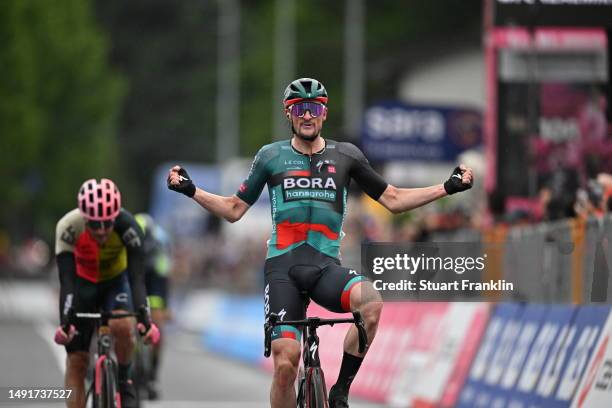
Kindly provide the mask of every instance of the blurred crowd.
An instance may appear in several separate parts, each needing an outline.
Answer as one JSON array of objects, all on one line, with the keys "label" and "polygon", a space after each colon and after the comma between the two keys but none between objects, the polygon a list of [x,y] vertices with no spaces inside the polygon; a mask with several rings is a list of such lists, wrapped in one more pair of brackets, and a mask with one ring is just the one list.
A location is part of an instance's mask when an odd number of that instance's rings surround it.
[{"label": "blurred crowd", "polygon": [[20,242],[13,242],[8,234],[0,229],[0,279],[13,278],[38,278],[46,274],[50,266],[51,256],[51,251],[47,242],[39,237],[33,236],[26,239]]}]

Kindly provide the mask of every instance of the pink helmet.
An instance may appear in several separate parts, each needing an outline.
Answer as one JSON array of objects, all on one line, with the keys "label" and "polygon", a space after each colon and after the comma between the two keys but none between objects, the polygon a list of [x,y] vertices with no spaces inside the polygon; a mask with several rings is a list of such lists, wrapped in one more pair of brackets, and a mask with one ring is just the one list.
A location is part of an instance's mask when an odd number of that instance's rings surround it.
[{"label": "pink helmet", "polygon": [[105,221],[115,219],[119,213],[121,208],[121,195],[115,184],[110,179],[102,178],[99,182],[95,179],[86,180],[79,189],[78,198],[78,206],[81,213],[87,220],[96,221]]}]

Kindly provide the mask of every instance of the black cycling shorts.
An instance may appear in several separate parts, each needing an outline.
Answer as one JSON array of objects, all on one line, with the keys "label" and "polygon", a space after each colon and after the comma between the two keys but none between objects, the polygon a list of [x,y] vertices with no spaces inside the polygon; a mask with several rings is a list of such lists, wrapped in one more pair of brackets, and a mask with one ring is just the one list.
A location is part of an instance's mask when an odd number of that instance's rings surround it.
[{"label": "black cycling shorts", "polygon": [[[75,312],[84,312],[95,313],[101,310],[106,311],[121,310],[128,311],[133,311],[133,306],[132,295],[126,271],[118,276],[107,281],[96,283],[91,282],[85,279],[78,277],[76,279],[74,306]],[[89,351],[90,342],[95,325],[94,320],[88,319],[78,319],[77,317],[73,323],[77,331],[77,333],[71,342],[65,346],[68,353],[78,351]]]},{"label": "black cycling shorts", "polygon": [[[266,322],[270,313],[277,313],[281,320],[300,320],[305,318],[307,304],[310,299],[332,312],[341,313],[350,312],[350,291],[358,283],[366,279],[355,270],[341,266],[339,260],[326,255],[306,244],[304,244],[289,252],[266,260],[265,267],[264,303]],[[272,339],[283,338],[291,338],[299,340],[301,336],[301,332],[298,328],[287,325],[276,326],[272,334]]]}]

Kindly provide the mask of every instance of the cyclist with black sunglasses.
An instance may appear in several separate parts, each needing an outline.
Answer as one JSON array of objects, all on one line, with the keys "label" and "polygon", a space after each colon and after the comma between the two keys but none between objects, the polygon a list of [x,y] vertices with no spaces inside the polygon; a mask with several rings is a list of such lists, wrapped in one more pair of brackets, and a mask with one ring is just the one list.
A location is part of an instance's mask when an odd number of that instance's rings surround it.
[{"label": "cyclist with black sunglasses", "polygon": [[[264,146],[256,155],[248,175],[234,196],[228,197],[215,195],[196,187],[184,168],[177,166],[170,169],[167,181],[169,188],[191,197],[205,209],[232,222],[238,221],[258,198],[267,183],[270,196],[273,227],[266,260],[264,297],[266,322],[272,312],[281,320],[292,321],[305,319],[307,299],[311,299],[331,311],[341,313],[359,310],[366,326],[368,341],[374,339],[382,308],[381,297],[370,282],[356,271],[340,265],[339,254],[350,180],[354,180],[366,194],[395,214],[419,207],[444,196],[469,189],[472,184],[472,170],[462,165],[456,168],[446,183],[423,188],[408,189],[395,187],[387,183],[374,171],[361,151],[355,145],[322,138],[321,131],[328,114],[328,95],[323,85],[315,79],[302,78],[292,82],[285,90],[284,99],[285,114],[292,130],[292,138]],[[300,358],[300,329],[289,325],[280,325],[272,333],[272,354],[274,361],[274,373],[270,399],[272,408],[295,407],[296,399],[294,386]],[[344,351],[339,376],[329,395],[329,407],[348,407],[349,388],[362,363],[365,353],[359,353],[357,328],[351,326],[345,338]]]},{"label": "cyclist with black sunglasses", "polygon": [[[84,381],[89,361],[88,354],[93,327],[90,321],[75,319],[75,312],[130,311],[134,308],[138,315],[138,330],[145,340],[155,343],[159,340],[159,330],[151,320],[146,298],[146,292],[144,280],[143,233],[133,216],[121,207],[121,195],[115,184],[111,180],[103,178],[99,181],[95,179],[86,180],[78,191],[78,207],[61,218],[57,224],[55,249],[60,281],[60,314],[61,324],[55,332],[55,342],[64,345],[67,351],[65,387],[73,389],[74,397],[67,402],[68,406],[85,407]],[[122,407],[137,407],[136,393],[130,376],[131,360],[134,343],[132,336],[135,326],[131,317],[112,320],[110,326],[115,342],[115,351],[119,367],[118,376]]]}]

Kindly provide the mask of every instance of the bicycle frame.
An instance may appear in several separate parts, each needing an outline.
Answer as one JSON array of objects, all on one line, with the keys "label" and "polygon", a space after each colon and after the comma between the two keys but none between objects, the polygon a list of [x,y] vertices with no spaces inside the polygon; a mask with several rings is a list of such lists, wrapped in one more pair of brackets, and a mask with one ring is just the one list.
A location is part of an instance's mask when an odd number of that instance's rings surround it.
[{"label": "bicycle frame", "polygon": [[[97,408],[106,408],[101,406],[104,400],[103,389],[103,382],[112,380],[113,384],[106,385],[111,387],[113,397],[111,406],[117,408],[121,408],[121,399],[118,391],[117,372],[117,363],[114,359],[112,353],[112,340],[109,320],[127,317],[134,317],[138,315],[134,313],[117,313],[104,312],[100,313],[76,313],[76,317],[82,319],[96,319],[96,324],[97,340],[96,359],[93,376],[94,380],[86,394],[86,400],[93,393],[93,406]],[[105,373],[112,372],[112,379],[105,378]],[[110,402],[106,400],[107,405]]]},{"label": "bicycle frame", "polygon": [[[323,371],[321,365],[318,351],[319,347],[319,338],[317,334],[317,328],[323,325],[328,325],[332,326],[338,323],[354,323],[358,330],[359,348],[359,352],[362,353],[366,351],[368,346],[367,341],[367,336],[364,323],[359,312],[353,312],[353,319],[323,319],[316,317],[311,317],[303,320],[293,321],[278,321],[278,315],[272,313],[269,317],[264,327],[265,331],[265,345],[264,356],[269,357],[271,353],[271,336],[273,328],[280,325],[302,326],[302,336],[303,346],[302,350],[303,370],[298,381],[298,385],[297,402],[299,407],[304,407],[304,400],[308,401],[307,406],[327,407],[327,393]],[[322,402],[312,404],[311,397]]]},{"label": "bicycle frame", "polygon": [[319,338],[316,332],[317,324],[313,322],[311,325],[303,327],[303,351],[302,356],[304,367],[321,367],[318,350],[319,344]]}]

